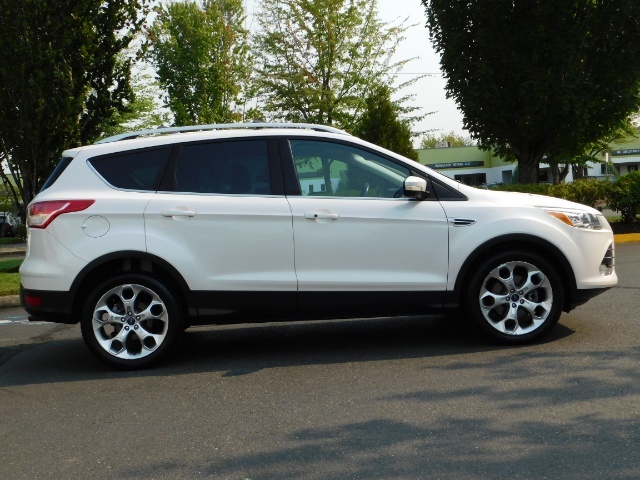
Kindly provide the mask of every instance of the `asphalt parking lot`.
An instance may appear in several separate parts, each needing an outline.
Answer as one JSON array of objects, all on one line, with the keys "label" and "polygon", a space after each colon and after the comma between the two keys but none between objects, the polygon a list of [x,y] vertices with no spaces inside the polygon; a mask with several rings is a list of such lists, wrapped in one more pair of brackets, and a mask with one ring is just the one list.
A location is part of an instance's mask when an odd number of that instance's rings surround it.
[{"label": "asphalt parking lot", "polygon": [[566,315],[545,342],[513,349],[482,343],[464,329],[456,316],[401,318],[202,328],[187,331],[171,361],[153,370],[129,373],[111,371],[96,361],[82,344],[77,326],[28,324],[20,308],[0,310],[0,478],[144,478],[287,479],[495,479],[499,478],[552,479],[640,479],[640,301],[640,243],[617,245],[618,286]]}]

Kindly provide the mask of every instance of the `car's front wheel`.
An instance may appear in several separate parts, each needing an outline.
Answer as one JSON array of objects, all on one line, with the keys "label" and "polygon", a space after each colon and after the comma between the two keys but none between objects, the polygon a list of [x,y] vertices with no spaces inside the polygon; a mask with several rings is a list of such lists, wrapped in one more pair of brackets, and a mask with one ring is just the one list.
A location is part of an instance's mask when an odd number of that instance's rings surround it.
[{"label": "car's front wheel", "polygon": [[560,277],[554,267],[541,256],[524,251],[512,250],[492,256],[481,264],[471,277],[465,300],[467,313],[478,328],[492,339],[505,343],[518,344],[534,341],[550,330],[557,322],[561,314],[563,303],[563,290]]},{"label": "car's front wheel", "polygon": [[182,329],[182,311],[168,288],[158,280],[142,274],[124,274],[102,284],[89,295],[84,308],[81,321],[82,334],[86,344],[97,357],[109,364],[121,368],[140,368],[152,365],[165,356],[178,337]]}]

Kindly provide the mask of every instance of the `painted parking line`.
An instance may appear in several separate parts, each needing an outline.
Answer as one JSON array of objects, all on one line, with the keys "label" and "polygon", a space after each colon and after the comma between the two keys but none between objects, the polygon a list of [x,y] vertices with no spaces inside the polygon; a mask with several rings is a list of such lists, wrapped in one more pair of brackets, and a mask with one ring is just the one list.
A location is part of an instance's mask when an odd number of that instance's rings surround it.
[{"label": "painted parking line", "polygon": [[0,326],[7,325],[14,325],[18,324],[23,325],[41,325],[46,324],[49,322],[45,322],[29,321],[27,318],[23,317],[19,319],[0,319]]}]

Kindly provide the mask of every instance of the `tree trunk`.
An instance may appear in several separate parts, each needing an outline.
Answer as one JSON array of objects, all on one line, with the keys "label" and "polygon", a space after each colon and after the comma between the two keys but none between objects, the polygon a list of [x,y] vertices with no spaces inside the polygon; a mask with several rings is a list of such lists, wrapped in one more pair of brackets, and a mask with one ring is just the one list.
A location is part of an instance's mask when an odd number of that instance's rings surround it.
[{"label": "tree trunk", "polygon": [[540,145],[524,145],[523,148],[518,148],[519,146],[512,144],[510,146],[517,159],[518,165],[518,183],[525,184],[534,183],[538,183],[538,178],[539,166],[545,151]]},{"label": "tree trunk", "polygon": [[584,178],[584,168],[579,164],[572,164],[572,168],[573,180],[576,180]]},{"label": "tree trunk", "polygon": [[518,165],[519,175],[518,182],[522,184],[538,183],[539,159],[536,162],[536,159],[531,157],[527,158],[518,158]]},{"label": "tree trunk", "polygon": [[569,172],[569,170],[570,164],[566,163],[568,164],[564,164],[564,166],[559,175],[559,182],[563,182],[566,178]]}]

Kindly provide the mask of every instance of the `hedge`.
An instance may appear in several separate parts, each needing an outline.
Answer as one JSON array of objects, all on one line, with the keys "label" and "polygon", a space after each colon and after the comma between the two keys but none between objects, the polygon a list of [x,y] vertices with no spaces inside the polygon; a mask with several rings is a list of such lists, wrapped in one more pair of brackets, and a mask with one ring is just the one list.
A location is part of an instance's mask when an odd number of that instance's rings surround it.
[{"label": "hedge", "polygon": [[501,185],[494,188],[497,190],[539,194],[552,196],[565,199],[596,208],[606,206],[621,215],[622,221],[629,222],[635,221],[637,215],[640,211],[640,172],[635,171],[620,177],[614,182],[597,180],[592,178],[586,179],[579,179],[571,183],[564,183],[555,185],[545,184],[519,184]]}]

